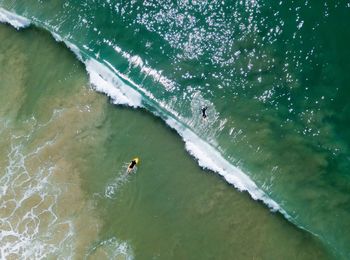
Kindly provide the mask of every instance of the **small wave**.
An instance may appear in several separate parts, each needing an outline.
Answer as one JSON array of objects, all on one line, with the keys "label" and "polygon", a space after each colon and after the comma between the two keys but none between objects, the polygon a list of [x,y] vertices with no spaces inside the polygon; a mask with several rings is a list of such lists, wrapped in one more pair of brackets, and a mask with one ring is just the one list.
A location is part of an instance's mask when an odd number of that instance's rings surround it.
[{"label": "small wave", "polygon": [[231,184],[240,191],[247,191],[254,200],[260,200],[266,204],[272,211],[279,211],[289,219],[289,216],[278,204],[260,189],[257,186],[251,179],[238,168],[229,163],[217,150],[197,136],[196,134],[172,118],[168,118],[166,122],[169,126],[177,131],[183,139],[185,143],[187,151],[197,159],[200,166],[213,171],[224,177],[227,182]]},{"label": "small wave", "polygon": [[104,93],[112,99],[114,104],[128,105],[135,108],[142,107],[141,103],[142,97],[139,93],[132,88],[128,86],[119,79],[109,68],[93,59],[90,59],[85,62],[86,68],[90,78],[90,81],[96,91]]},{"label": "small wave", "polygon": [[139,67],[142,73],[153,78],[156,82],[160,82],[162,86],[163,86],[169,91],[173,91],[176,87],[176,83],[173,81],[162,75],[162,71],[158,71],[146,65],[147,63],[144,62],[140,57],[136,55],[132,56],[132,55],[122,50],[119,46],[115,45],[108,41],[107,44],[113,47],[114,50],[128,60],[129,64],[135,67]]},{"label": "small wave", "polygon": [[24,17],[8,11],[0,7],[0,22],[9,24],[16,28],[18,30],[22,28],[28,27],[31,23],[30,20]]},{"label": "small wave", "polygon": [[[91,84],[96,91],[103,93],[110,97],[114,104],[125,105],[136,108],[138,107],[142,107],[142,96],[136,91],[130,87],[114,74],[112,70],[105,65],[92,58],[88,58],[87,60],[84,60],[81,50],[77,46],[66,39],[64,39],[56,33],[51,31],[51,33],[57,42],[63,42],[76,56],[79,60],[85,64],[86,68],[89,78]],[[47,28],[49,31],[51,29]]]},{"label": "small wave", "polygon": [[56,33],[52,31],[48,28],[46,28],[47,30],[51,32],[52,35],[57,42],[63,42],[76,56],[81,62],[83,62],[83,58],[79,49],[76,45],[67,40],[62,38],[61,36]]}]

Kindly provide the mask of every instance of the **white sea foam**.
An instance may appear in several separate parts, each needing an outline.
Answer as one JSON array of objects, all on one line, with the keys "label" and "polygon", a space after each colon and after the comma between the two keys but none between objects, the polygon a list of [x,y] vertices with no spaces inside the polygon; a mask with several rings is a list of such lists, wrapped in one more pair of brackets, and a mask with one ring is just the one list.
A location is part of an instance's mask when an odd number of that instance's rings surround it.
[{"label": "white sea foam", "polygon": [[142,96],[136,91],[132,88],[128,86],[120,79],[105,65],[92,58],[85,62],[87,71],[89,75],[91,84],[93,85],[95,90],[106,94],[112,99],[114,104],[128,105],[135,108],[142,107]]},{"label": "white sea foam", "polygon": [[[31,137],[32,131],[26,136],[18,136],[12,135],[11,140],[11,146],[8,156],[8,164],[3,175],[0,177],[0,207],[2,210],[0,221],[2,228],[0,235],[0,257],[5,259],[14,255],[23,257],[25,259],[42,259],[60,255],[68,257],[73,253],[73,250],[62,251],[63,247],[67,248],[73,246],[74,227],[72,221],[59,219],[56,214],[54,209],[61,192],[60,188],[50,182],[55,169],[49,162],[43,163],[33,174],[32,169],[27,169],[27,164],[31,161],[43,150],[53,144],[53,141],[47,141],[30,152],[25,155],[22,142]],[[62,225],[69,226],[67,231],[61,231],[63,235],[58,244],[52,244],[50,240],[53,236],[53,233]],[[43,224],[45,217],[47,225]],[[31,200],[33,204],[27,204]],[[39,199],[35,203],[35,198]]]},{"label": "white sea foam", "polygon": [[10,12],[0,7],[0,22],[4,23],[8,23],[14,27],[18,30],[22,28],[28,27],[30,24],[31,23],[30,20],[24,17]]}]

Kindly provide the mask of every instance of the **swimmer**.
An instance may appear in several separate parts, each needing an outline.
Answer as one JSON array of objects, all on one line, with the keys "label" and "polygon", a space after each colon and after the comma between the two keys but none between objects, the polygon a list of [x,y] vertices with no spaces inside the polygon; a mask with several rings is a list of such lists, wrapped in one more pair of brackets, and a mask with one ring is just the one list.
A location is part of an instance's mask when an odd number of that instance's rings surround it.
[{"label": "swimmer", "polygon": [[207,118],[206,111],[208,107],[206,106],[201,109],[202,113],[203,120],[204,119],[206,119]]}]

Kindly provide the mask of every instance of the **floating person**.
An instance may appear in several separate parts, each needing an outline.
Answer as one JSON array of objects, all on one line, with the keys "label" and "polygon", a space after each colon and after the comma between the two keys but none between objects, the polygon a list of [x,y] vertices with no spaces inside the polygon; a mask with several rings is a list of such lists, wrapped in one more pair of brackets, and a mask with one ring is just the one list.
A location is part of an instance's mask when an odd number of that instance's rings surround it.
[{"label": "floating person", "polygon": [[201,109],[202,115],[202,116],[205,120],[207,117],[206,111],[208,107],[206,106]]},{"label": "floating person", "polygon": [[132,171],[139,162],[139,158],[135,157],[137,158],[132,159],[132,160],[128,166],[127,172],[129,173],[133,172]]}]

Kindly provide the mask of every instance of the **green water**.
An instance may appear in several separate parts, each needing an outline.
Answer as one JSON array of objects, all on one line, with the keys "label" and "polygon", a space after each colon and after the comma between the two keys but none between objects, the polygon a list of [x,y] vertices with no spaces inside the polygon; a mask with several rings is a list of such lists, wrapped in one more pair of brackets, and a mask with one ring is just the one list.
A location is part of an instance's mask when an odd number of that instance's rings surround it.
[{"label": "green water", "polygon": [[[1,157],[0,166],[2,187],[0,201],[1,228],[8,231],[11,225],[17,225],[16,236],[0,235],[1,257],[15,258],[44,256],[51,258],[125,259],[129,257],[139,259],[329,259],[330,255],[315,237],[297,228],[283,218],[280,214],[272,213],[262,204],[252,200],[248,194],[236,191],[216,174],[200,169],[196,163],[185,151],[183,141],[159,119],[142,110],[135,110],[111,105],[105,96],[97,94],[90,89],[84,68],[64,46],[56,42],[46,33],[33,28],[17,32],[8,26],[0,25],[0,89],[1,111],[0,145]],[[141,162],[135,174],[125,176],[126,166],[133,156],[141,157]],[[19,203],[19,208],[12,205],[15,200]],[[5,183],[13,189],[3,189]],[[28,222],[26,230],[20,227]],[[10,248],[14,253],[8,255]]]},{"label": "green water", "polygon": [[[339,257],[349,258],[349,201],[349,114],[348,93],[350,52],[348,48],[350,37],[347,22],[350,18],[350,5],[345,1],[311,0],[303,2],[293,1],[278,1],[271,3],[267,1],[179,1],[165,0],[123,1],[113,0],[51,1],[29,0],[25,2],[13,0],[0,0],[1,7],[28,18],[36,27],[50,31],[60,38],[75,44],[74,50],[80,54],[83,61],[88,64],[94,59],[110,67],[115,74],[128,79],[123,82],[142,96],[142,104],[146,110],[159,115],[165,120],[171,119],[193,132],[216,151],[206,153],[207,158],[213,159],[217,150],[230,166],[231,171],[217,170],[220,174],[224,174],[228,182],[239,183],[244,177],[232,182],[237,172],[231,168],[238,167],[256,184],[257,189],[245,184],[243,189],[248,189],[251,195],[263,199],[265,204],[273,205],[280,210],[289,221],[316,236]],[[204,122],[200,114],[200,107],[208,106],[208,120]],[[125,164],[135,154],[127,154],[122,158]],[[101,78],[108,81],[110,74],[100,73]],[[218,170],[216,160],[207,167]],[[124,85],[115,79],[113,89]],[[83,157],[95,158],[87,150]],[[114,186],[106,188],[112,193]],[[123,177],[115,182],[123,183]],[[88,66],[90,73],[95,69]]]}]

